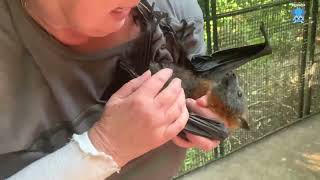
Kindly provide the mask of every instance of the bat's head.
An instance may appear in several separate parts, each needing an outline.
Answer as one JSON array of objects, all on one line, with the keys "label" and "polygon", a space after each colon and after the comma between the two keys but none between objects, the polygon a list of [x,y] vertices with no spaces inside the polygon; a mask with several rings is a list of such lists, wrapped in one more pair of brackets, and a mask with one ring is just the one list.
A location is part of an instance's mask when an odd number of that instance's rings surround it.
[{"label": "bat's head", "polygon": [[238,77],[234,72],[230,71],[230,72],[222,74],[217,76],[217,75],[212,77],[214,82],[211,92],[212,96],[215,96],[216,99],[212,99],[212,102],[208,102],[213,104],[218,102],[221,105],[214,105],[213,109],[221,107],[220,112],[225,119],[227,124],[230,128],[237,128],[239,127],[244,129],[249,130],[249,126],[247,122],[247,107],[246,98],[239,84]]}]

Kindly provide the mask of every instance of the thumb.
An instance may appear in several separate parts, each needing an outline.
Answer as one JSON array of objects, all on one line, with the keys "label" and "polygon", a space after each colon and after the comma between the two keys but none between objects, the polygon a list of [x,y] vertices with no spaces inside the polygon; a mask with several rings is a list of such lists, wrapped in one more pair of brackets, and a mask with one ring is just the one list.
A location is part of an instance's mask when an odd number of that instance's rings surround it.
[{"label": "thumb", "polygon": [[200,106],[197,101],[189,98],[189,99],[186,100],[187,106],[189,110],[190,111],[195,113],[199,115],[207,118],[220,119],[222,119],[219,116],[206,107]]},{"label": "thumb", "polygon": [[206,107],[208,106],[208,100],[207,102],[208,96],[209,95],[205,95],[203,96],[196,100],[196,101],[199,106]]},{"label": "thumb", "polygon": [[196,110],[199,105],[197,105],[197,101],[193,99],[189,98],[187,99],[186,100],[186,104],[189,110],[194,111],[195,108]]},{"label": "thumb", "polygon": [[124,98],[130,95],[134,92],[147,80],[151,77],[151,73],[150,70],[149,70],[140,76],[136,78],[131,80],[121,87],[113,96],[113,97],[120,98]]}]

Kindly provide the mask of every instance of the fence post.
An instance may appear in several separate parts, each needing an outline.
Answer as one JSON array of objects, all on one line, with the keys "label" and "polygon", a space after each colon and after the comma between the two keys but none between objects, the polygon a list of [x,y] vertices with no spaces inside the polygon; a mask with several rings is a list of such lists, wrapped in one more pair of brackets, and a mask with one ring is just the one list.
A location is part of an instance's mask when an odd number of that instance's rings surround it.
[{"label": "fence post", "polygon": [[[217,8],[217,1],[215,0],[211,0],[210,5],[211,3],[211,9],[212,25],[212,29],[213,47],[213,52],[217,51],[219,50],[218,39],[218,30],[217,32],[218,26]],[[225,152],[224,148],[224,144],[222,143],[217,147],[219,148],[215,148],[214,151],[215,157],[220,157],[224,156]],[[211,28],[211,23],[210,26]]]},{"label": "fence post", "polygon": [[209,0],[205,0],[204,11],[205,9],[205,25],[207,41],[207,53],[210,54],[212,53],[212,43],[211,32],[211,28],[210,21],[211,21],[209,9]]},{"label": "fence post", "polygon": [[306,12],[305,16],[305,20],[303,30],[303,35],[302,52],[300,57],[301,61],[300,68],[299,76],[300,86],[301,84],[299,91],[299,101],[298,118],[302,118],[303,116],[304,107],[305,81],[305,75],[307,59],[308,41],[309,22],[310,12],[310,0],[305,0],[305,10]]},{"label": "fence post", "polygon": [[[318,0],[313,0],[312,5],[311,23],[310,34],[310,40],[309,49],[310,53],[309,54],[310,66],[311,68],[314,63],[315,52],[315,48],[316,44],[315,44],[317,25],[318,7]],[[304,105],[305,103],[304,111],[304,115],[309,115],[310,113],[310,109],[312,102],[311,97],[312,99],[312,87],[307,86],[309,87],[308,88],[306,92],[306,95]],[[310,77],[309,75],[308,82],[310,81]]]},{"label": "fence post", "polygon": [[217,3],[216,5],[217,1],[215,0],[211,0],[211,4],[212,16],[212,23],[213,29],[212,34],[214,46],[213,48],[215,48],[212,50],[216,51],[219,50],[218,39],[218,29],[217,31],[218,26],[217,9]]}]

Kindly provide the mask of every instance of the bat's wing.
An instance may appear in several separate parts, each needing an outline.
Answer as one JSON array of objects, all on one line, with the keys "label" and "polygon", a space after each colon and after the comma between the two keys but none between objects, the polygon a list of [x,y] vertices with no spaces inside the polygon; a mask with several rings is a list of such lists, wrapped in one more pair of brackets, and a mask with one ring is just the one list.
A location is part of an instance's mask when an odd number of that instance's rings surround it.
[{"label": "bat's wing", "polygon": [[[189,119],[187,124],[183,131],[184,132],[192,133],[192,134],[208,138],[213,140],[217,140],[222,141],[227,138],[229,134],[229,130],[224,126],[224,124],[219,122],[212,119],[208,119],[191,112],[190,111]],[[185,135],[182,133],[180,133],[179,136],[186,139]]]},{"label": "bat's wing", "polygon": [[154,22],[154,14],[153,16],[154,3],[152,6],[144,0],[142,0],[137,7],[137,13],[141,13],[136,17],[140,18],[139,22],[143,24],[140,25],[142,31],[135,41],[136,41],[131,48],[132,53],[131,60],[134,67],[133,67],[135,72],[139,75],[140,75],[144,72],[149,69],[150,59],[151,61],[151,54],[150,56],[152,45],[152,37],[155,26],[156,26]]},{"label": "bat's wing", "polygon": [[262,22],[260,29],[264,37],[265,41],[266,42],[253,45],[246,46],[218,51],[214,53],[210,56],[196,56],[192,59],[193,69],[196,72],[200,73],[209,71],[212,72],[225,72],[230,71],[237,68],[242,65],[250,61],[255,59],[272,53],[271,47],[270,47],[266,32]]},{"label": "bat's wing", "polygon": [[146,0],[141,0],[136,8],[134,12],[134,17],[137,21],[136,22],[140,23],[140,29],[141,31],[139,35],[136,39],[132,41],[127,43],[128,56],[124,58],[120,62],[120,66],[131,74],[136,73],[136,75],[140,75],[149,69],[150,62],[154,61],[154,57],[152,49],[153,47],[153,37],[157,27],[162,19],[167,17],[167,14],[154,10],[154,2],[151,6]]}]

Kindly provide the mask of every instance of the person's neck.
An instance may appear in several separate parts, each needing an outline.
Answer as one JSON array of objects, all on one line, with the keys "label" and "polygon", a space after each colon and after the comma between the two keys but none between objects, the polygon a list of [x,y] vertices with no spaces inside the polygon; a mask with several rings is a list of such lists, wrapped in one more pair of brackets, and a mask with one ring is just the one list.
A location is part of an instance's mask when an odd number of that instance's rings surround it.
[{"label": "person's neck", "polygon": [[29,2],[24,6],[27,12],[37,23],[56,39],[63,44],[68,46],[72,49],[78,52],[83,53],[93,53],[102,49],[114,47],[122,43],[134,38],[139,34],[140,30],[138,26],[134,24],[132,17],[129,17],[123,26],[118,32],[109,34],[108,36],[98,38],[85,36],[75,31],[70,28],[63,28],[69,26],[63,19],[64,17],[62,12],[59,7],[58,1],[51,1],[31,0],[33,1],[25,0]]},{"label": "person's neck", "polygon": [[77,51],[85,53],[94,53],[94,52],[108,48],[112,48],[131,40],[137,37],[140,33],[140,27],[137,25],[135,23],[132,16],[129,16],[125,22],[121,29],[120,29],[116,32],[110,34],[104,37],[95,37],[89,38],[87,42],[76,46],[71,47]]},{"label": "person's neck", "polygon": [[51,1],[31,0],[22,0],[22,4],[29,15],[44,29],[51,35],[57,39],[60,42],[65,45],[71,46],[78,45],[88,42],[89,37],[83,35],[71,29],[72,28],[67,28],[68,26],[66,22],[64,17],[63,12],[60,7],[58,1]]}]

